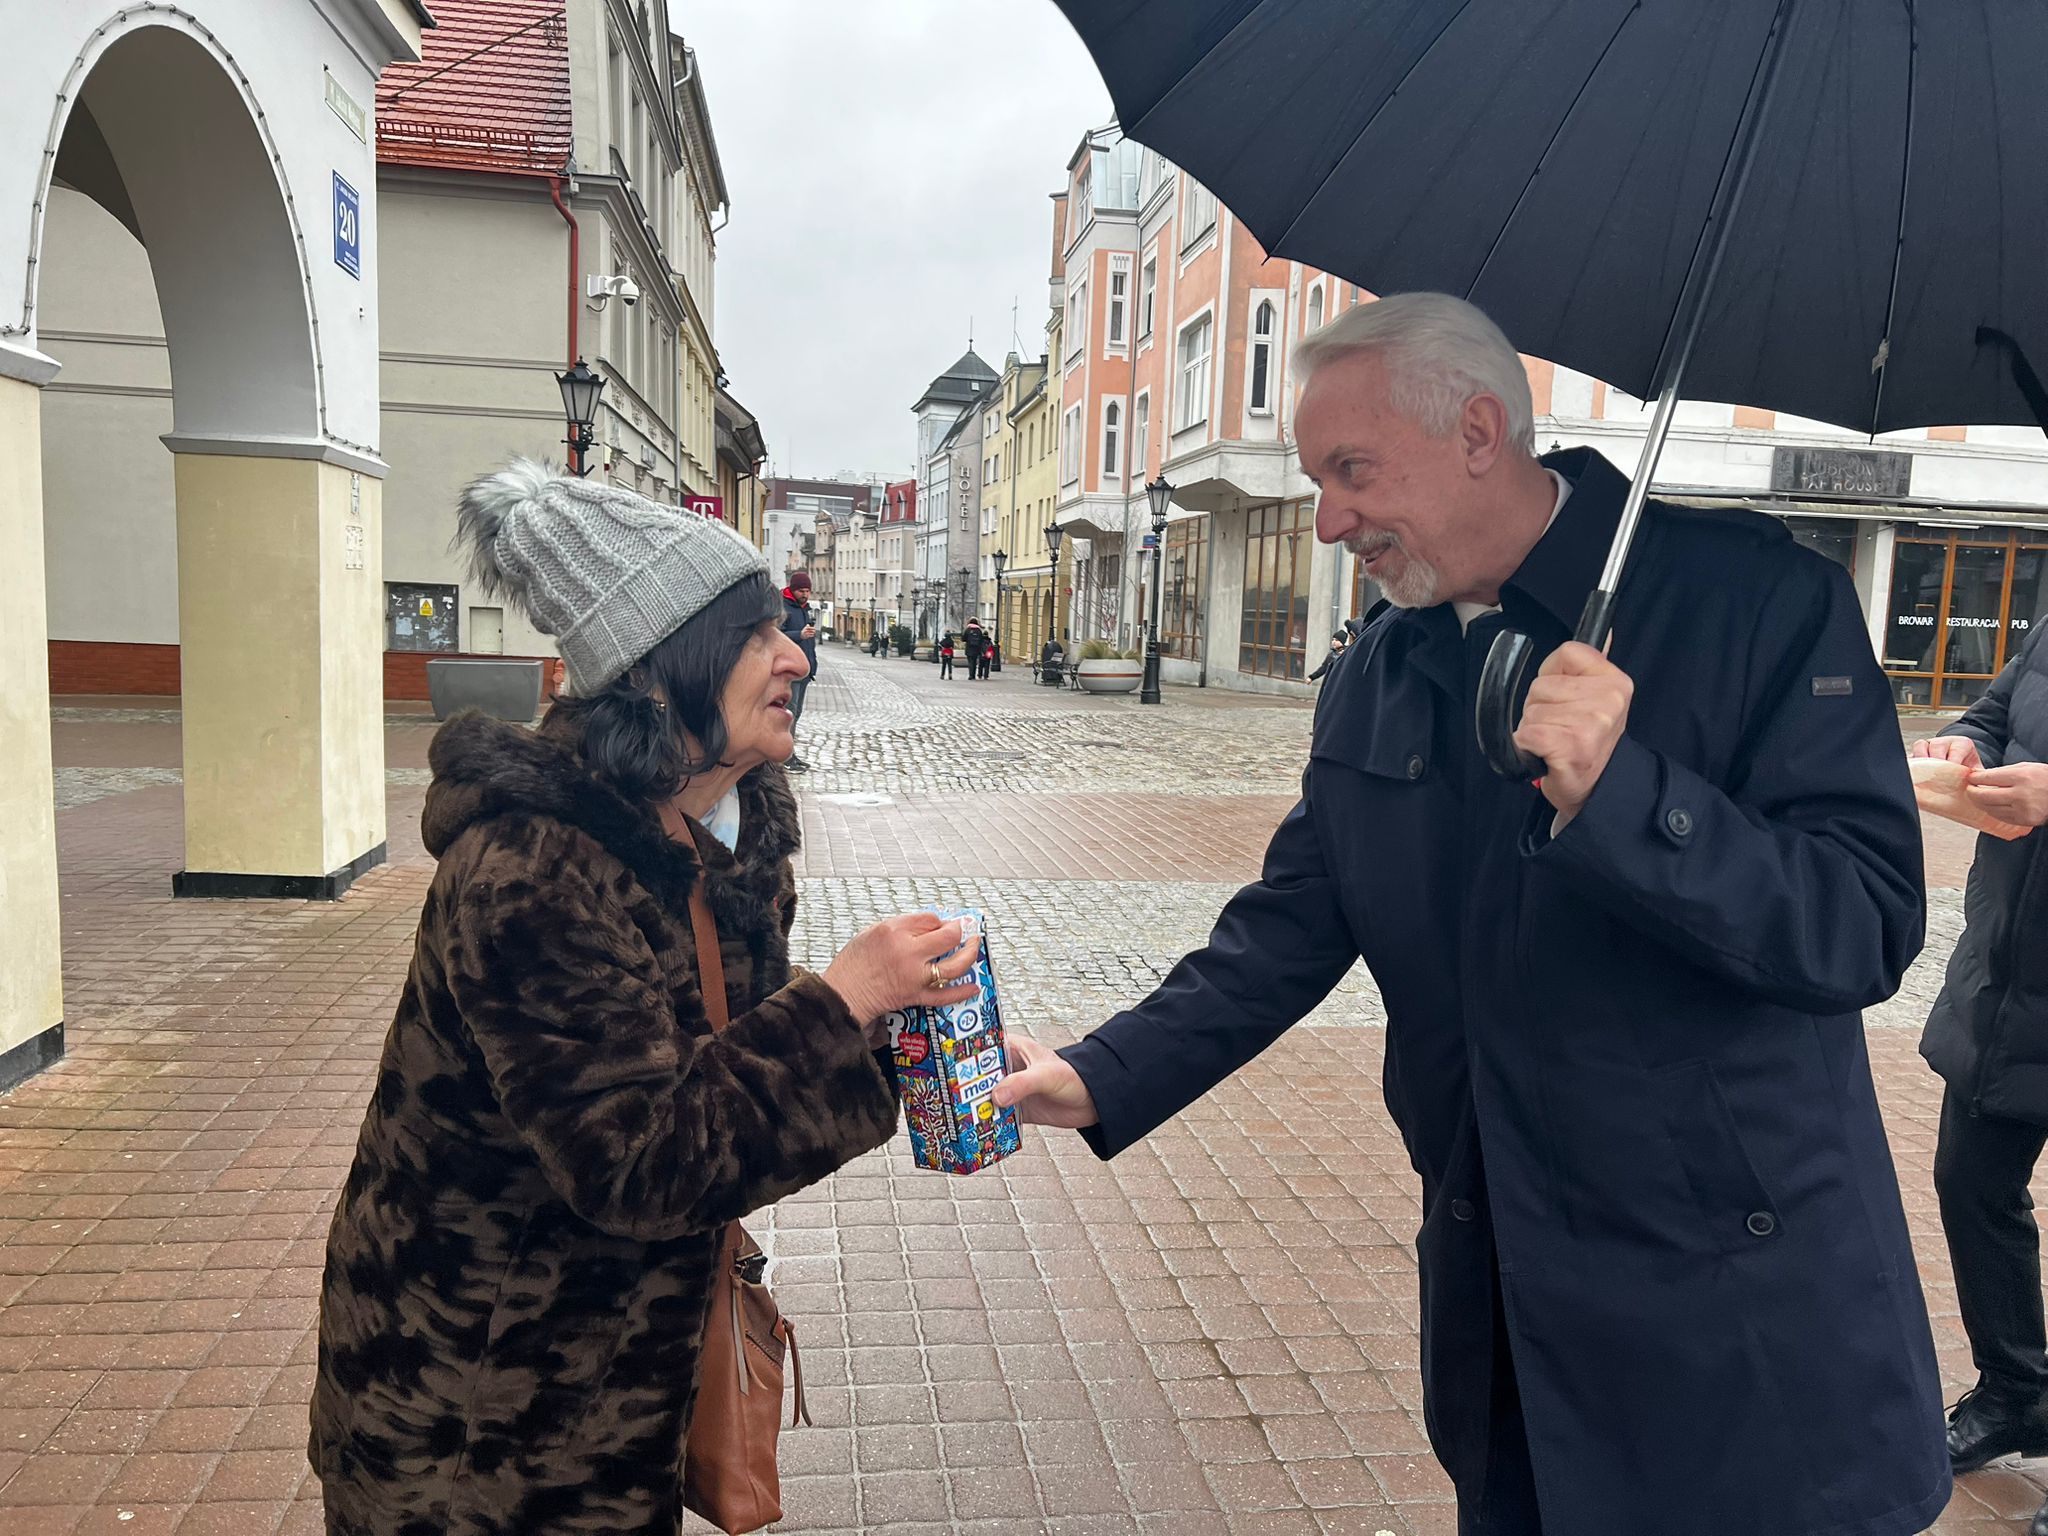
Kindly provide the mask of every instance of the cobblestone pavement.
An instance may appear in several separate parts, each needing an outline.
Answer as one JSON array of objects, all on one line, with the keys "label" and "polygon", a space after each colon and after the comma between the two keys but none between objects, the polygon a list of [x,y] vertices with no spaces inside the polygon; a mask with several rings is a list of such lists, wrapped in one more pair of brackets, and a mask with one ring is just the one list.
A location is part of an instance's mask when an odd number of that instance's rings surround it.
[{"label": "cobblestone pavement", "polygon": [[[787,1531],[1451,1533],[1455,1512],[1419,1429],[1412,1176],[1379,1100],[1380,1003],[1362,967],[1262,1060],[1114,1164],[1099,1164],[1072,1136],[1029,1133],[1021,1156],[966,1180],[914,1170],[900,1141],[758,1218],[783,1304],[799,1324],[816,1425],[783,1439]],[[316,1283],[326,1230],[430,875],[416,832],[430,722],[404,713],[387,722],[392,861],[338,904],[172,902],[166,891],[180,860],[177,717],[157,701],[140,712],[70,704],[56,711],[70,1056],[0,1101],[0,1536],[119,1532],[313,1536],[322,1526],[302,1453]],[[1046,1039],[1067,1039],[1153,986],[1257,865],[1265,836],[1289,804],[1311,721],[1305,704],[1175,689],[1160,709],[1033,687],[1017,668],[987,683],[938,682],[934,668],[829,650],[805,718],[799,958],[816,965],[876,916],[936,901],[984,907],[1011,1018]],[[1968,1369],[1928,1179],[1938,1095],[1913,1046],[1955,928],[1969,845],[1936,828],[1929,837],[1934,895],[1929,950],[1898,999],[1872,1014],[1871,1047],[1951,1388]],[[1938,1531],[2015,1531],[2043,1498],[2035,1477],[2006,1466],[1967,1478]]]}]

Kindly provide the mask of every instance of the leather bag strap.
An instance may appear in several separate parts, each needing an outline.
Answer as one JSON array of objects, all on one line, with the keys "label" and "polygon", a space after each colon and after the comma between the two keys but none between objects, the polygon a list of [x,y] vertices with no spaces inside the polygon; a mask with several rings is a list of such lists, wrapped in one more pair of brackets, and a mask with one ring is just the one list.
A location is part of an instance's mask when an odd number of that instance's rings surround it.
[{"label": "leather bag strap", "polygon": [[700,987],[706,1012],[714,1032],[722,1032],[728,1027],[729,1018],[722,958],[715,921],[704,889],[702,872],[690,890],[689,903],[697,954]]}]

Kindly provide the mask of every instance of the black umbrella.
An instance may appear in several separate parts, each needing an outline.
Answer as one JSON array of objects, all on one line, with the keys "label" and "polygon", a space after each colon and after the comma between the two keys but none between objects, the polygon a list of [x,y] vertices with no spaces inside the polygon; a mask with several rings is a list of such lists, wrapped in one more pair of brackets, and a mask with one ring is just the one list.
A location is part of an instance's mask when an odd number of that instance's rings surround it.
[{"label": "black umbrella", "polygon": [[[2038,0],[1056,0],[1103,71],[1124,132],[1180,165],[1228,205],[1270,253],[1327,269],[1380,293],[1432,288],[1465,295],[1492,315],[1519,347],[1658,401],[1645,452],[1605,571],[1582,616],[1577,638],[1604,645],[1626,552],[1680,394],[1781,410],[1872,433],[1950,422],[2037,424],[2048,405],[2022,356],[2048,345],[2048,5]],[[1490,656],[1480,704],[1480,740],[1497,771],[1532,778],[1543,768],[1510,740],[1532,642],[1508,631]]]}]

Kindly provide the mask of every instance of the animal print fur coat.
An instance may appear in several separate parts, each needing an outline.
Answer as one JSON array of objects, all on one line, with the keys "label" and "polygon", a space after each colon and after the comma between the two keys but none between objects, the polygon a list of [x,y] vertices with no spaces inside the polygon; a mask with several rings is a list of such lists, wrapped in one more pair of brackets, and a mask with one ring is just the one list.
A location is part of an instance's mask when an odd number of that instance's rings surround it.
[{"label": "animal print fur coat", "polygon": [[[423,830],[440,864],[422,911],[416,952],[331,1234],[322,1297],[309,1458],[324,1486],[329,1536],[671,1536],[680,1522],[680,1470],[719,1235],[725,1223],[816,1181],[891,1136],[898,1108],[893,1081],[833,989],[787,964],[798,816],[782,769],[763,766],[744,779],[737,857],[704,833],[693,848],[667,838],[653,813],[620,797],[583,767],[572,727],[557,714],[538,734],[473,715],[452,721],[436,736]],[[714,1037],[702,1004],[686,897],[701,878],[717,919],[732,1025]]]}]

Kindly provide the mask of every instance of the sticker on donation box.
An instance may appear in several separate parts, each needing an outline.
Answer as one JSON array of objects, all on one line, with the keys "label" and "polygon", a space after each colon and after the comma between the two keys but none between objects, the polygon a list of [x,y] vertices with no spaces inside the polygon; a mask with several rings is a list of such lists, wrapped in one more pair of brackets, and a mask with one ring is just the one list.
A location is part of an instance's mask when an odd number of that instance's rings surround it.
[{"label": "sticker on donation box", "polygon": [[360,195],[338,172],[333,175],[334,197],[334,262],[353,277],[360,278],[361,262],[361,208]]},{"label": "sticker on donation box", "polygon": [[974,997],[937,1007],[918,1006],[889,1015],[892,1060],[901,1089],[914,1159],[919,1167],[955,1173],[971,1173],[1019,1150],[1020,1134],[1014,1110],[996,1108],[990,1096],[1006,1070],[1002,1025],[983,914],[970,910],[935,910],[939,918],[961,920],[966,936],[982,936],[982,952],[967,978],[977,985]]},{"label": "sticker on donation box", "polygon": [[424,618],[432,618],[435,613],[434,604],[432,598],[421,598],[419,605],[418,616]]}]

